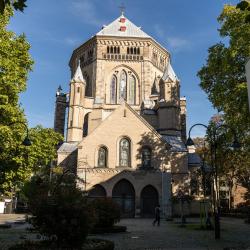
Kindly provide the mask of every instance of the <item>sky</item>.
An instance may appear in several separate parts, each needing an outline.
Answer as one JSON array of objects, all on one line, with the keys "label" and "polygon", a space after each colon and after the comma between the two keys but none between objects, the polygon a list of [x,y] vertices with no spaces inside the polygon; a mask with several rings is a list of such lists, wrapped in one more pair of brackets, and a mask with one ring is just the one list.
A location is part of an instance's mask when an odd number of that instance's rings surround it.
[{"label": "sky", "polygon": [[[172,64],[176,74],[181,81],[181,95],[187,97],[187,131],[194,123],[202,123],[207,124],[212,115],[216,113],[206,95],[199,87],[199,80],[196,75],[199,70],[206,62],[209,47],[221,41],[218,32],[219,25],[217,18],[221,12],[224,4],[237,4],[239,0],[159,0],[155,1],[149,0],[60,0],[27,0],[27,7],[23,13],[17,11],[9,24],[8,29],[20,34],[24,32],[31,47],[30,53],[35,63],[32,71],[29,75],[26,92],[21,95],[20,101],[28,120],[29,126],[33,127],[39,124],[45,127],[53,127],[54,120],[55,96],[57,88],[60,84],[65,92],[69,92],[70,72],[68,64],[72,51],[97,33],[103,25],[109,24],[120,15],[119,6],[124,5],[126,17],[165,47],[171,54]],[[197,127],[192,132],[192,136],[202,136],[205,132],[203,128]]]}]

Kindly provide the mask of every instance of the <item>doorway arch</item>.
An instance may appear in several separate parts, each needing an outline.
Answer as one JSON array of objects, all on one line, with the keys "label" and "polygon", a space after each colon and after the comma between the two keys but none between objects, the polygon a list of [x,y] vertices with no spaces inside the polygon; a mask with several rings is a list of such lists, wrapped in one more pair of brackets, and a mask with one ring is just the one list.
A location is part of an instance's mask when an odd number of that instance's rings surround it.
[{"label": "doorway arch", "polygon": [[127,218],[136,216],[135,215],[135,191],[133,186],[128,180],[124,179],[122,179],[115,184],[112,191],[112,199],[120,206],[121,212],[121,216]]},{"label": "doorway arch", "polygon": [[155,208],[159,203],[159,197],[158,192],[155,187],[154,187],[151,185],[146,185],[141,192],[141,213],[142,217],[153,217],[155,213]]}]

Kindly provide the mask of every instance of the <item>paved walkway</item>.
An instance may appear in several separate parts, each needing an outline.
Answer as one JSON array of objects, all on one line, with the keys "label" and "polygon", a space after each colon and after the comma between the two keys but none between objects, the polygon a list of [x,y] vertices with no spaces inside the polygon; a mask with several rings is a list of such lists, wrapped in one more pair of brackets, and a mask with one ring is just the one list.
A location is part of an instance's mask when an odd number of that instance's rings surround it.
[{"label": "paved walkway", "polygon": [[[228,218],[222,218],[221,225],[222,223],[221,240],[214,240],[214,231],[206,231],[196,230],[190,227],[182,228],[175,222],[162,222],[161,227],[152,227],[152,220],[148,219],[126,219],[121,221],[119,224],[127,226],[127,233],[104,235],[94,235],[96,237],[113,240],[115,243],[115,250],[162,250],[181,249],[190,250],[195,249],[204,250],[231,249],[236,250],[250,249],[250,225],[243,223],[243,220]],[[192,218],[188,220],[196,223],[200,220]]]},{"label": "paved walkway", "polygon": [[[174,250],[178,249],[187,250],[246,250],[246,249],[250,250],[250,225],[244,223],[242,219],[226,218],[222,218],[221,223],[221,240],[214,240],[214,231],[206,231],[196,230],[190,225],[185,228],[180,228],[176,221],[172,222],[163,221],[160,227],[152,227],[152,219],[124,219],[118,224],[127,226],[127,232],[125,233],[94,235],[89,237],[109,239],[115,242],[115,250]],[[28,234],[24,227],[29,226],[27,225],[13,224],[12,229],[0,229],[0,250],[8,249],[8,246],[27,237],[35,239],[35,235]],[[0,224],[12,221],[24,219],[23,215],[0,215]],[[188,219],[188,222],[198,223],[199,219]]]}]

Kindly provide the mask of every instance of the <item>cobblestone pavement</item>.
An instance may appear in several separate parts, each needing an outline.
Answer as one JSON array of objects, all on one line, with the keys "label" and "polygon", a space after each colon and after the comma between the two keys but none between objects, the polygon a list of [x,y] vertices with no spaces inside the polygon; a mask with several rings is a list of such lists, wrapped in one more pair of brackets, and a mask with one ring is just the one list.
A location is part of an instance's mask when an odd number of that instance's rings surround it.
[{"label": "cobblestone pavement", "polygon": [[[160,227],[152,227],[152,220],[148,219],[125,219],[120,222],[120,225],[126,225],[128,233],[96,235],[92,237],[96,237],[113,240],[115,243],[115,250],[164,250],[181,249],[190,250],[194,249],[201,250],[214,250],[220,249],[235,250],[250,249],[250,225],[243,222],[244,220],[228,218],[222,218],[221,223],[222,230],[221,233],[221,240],[214,240],[214,231],[207,231],[191,229],[190,227],[182,228],[175,222],[162,222]],[[199,219],[189,219],[190,222],[198,223]]]},{"label": "cobblestone pavement", "polygon": [[[222,218],[221,223],[221,240],[214,240],[214,231],[208,231],[196,230],[188,226],[185,228],[181,228],[176,222],[178,221],[170,222],[162,221],[160,228],[159,226],[152,227],[152,219],[124,219],[118,224],[127,226],[127,232],[125,233],[93,235],[89,237],[108,239],[115,242],[115,250],[177,250],[175,249],[190,250],[194,249],[197,250],[250,250],[250,225],[244,223],[242,219],[228,218]],[[29,237],[35,239],[35,235],[29,235],[25,229],[28,225],[13,224],[11,229],[0,229],[0,250],[8,249],[8,246]],[[0,224],[7,222],[25,219],[23,215],[4,215],[0,214]],[[192,218],[187,220],[190,223],[198,223],[199,219]]]}]

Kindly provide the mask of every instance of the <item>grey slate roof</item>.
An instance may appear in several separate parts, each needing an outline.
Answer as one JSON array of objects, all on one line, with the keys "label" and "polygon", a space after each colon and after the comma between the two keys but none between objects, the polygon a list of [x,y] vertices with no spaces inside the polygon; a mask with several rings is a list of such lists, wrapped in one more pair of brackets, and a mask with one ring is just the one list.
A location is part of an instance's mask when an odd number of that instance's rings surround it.
[{"label": "grey slate roof", "polygon": [[173,152],[187,152],[187,149],[180,136],[164,135],[162,135],[162,136],[167,143],[171,145],[170,151]]},{"label": "grey slate roof", "polygon": [[78,142],[71,143],[65,142],[60,146],[60,147],[57,152],[72,152],[77,149]]},{"label": "grey slate roof", "polygon": [[165,68],[162,78],[165,81],[170,81],[168,80],[175,82],[175,81],[179,81],[179,80],[172,67],[170,61],[169,61]]},{"label": "grey slate roof", "polygon": [[[134,24],[124,16],[122,15],[108,25],[106,26],[95,35],[100,36],[112,36],[129,37],[148,38],[150,38],[150,36],[143,31],[142,31],[140,27],[139,27]],[[126,30],[125,31],[121,31],[120,28],[122,26],[126,26]],[[122,18],[126,18],[125,23],[121,23],[120,20]]]}]

